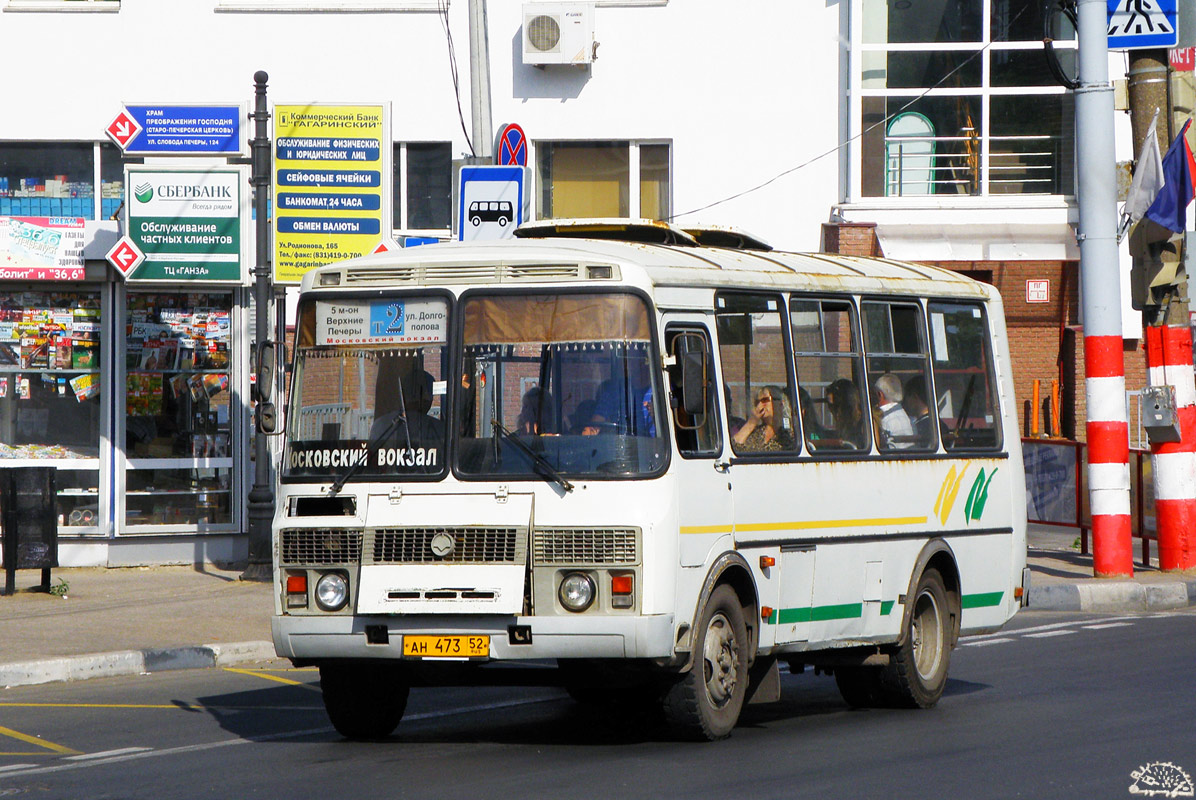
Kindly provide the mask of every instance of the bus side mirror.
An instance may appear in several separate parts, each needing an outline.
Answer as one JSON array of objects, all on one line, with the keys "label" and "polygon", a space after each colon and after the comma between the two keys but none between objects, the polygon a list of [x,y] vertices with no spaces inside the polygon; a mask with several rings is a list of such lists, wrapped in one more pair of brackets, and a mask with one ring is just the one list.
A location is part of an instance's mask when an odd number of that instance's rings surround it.
[{"label": "bus side mirror", "polygon": [[276,344],[270,340],[258,343],[255,356],[256,388],[256,399],[260,402],[266,402],[271,399],[276,381]]},{"label": "bus side mirror", "polygon": [[681,370],[681,405],[685,413],[694,417],[704,414],[707,407],[708,370],[709,360],[705,351],[686,351],[679,354]]},{"label": "bus side mirror", "polygon": [[258,430],[264,434],[273,434],[277,432],[278,428],[278,420],[277,409],[274,403],[266,402],[260,402],[256,408],[257,422]]}]

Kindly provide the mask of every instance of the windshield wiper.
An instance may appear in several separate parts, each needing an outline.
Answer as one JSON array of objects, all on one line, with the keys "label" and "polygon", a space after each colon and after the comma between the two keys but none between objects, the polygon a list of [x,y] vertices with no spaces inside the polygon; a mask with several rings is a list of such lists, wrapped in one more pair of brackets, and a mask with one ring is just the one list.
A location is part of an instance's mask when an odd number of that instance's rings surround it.
[{"label": "windshield wiper", "polygon": [[545,459],[534,451],[513,433],[500,424],[497,420],[493,419],[491,423],[494,430],[532,460],[533,464],[538,468],[537,472],[543,477],[557,484],[567,492],[571,492],[575,486]]},{"label": "windshield wiper", "polygon": [[401,380],[398,384],[399,409],[395,412],[393,417],[384,428],[365,445],[365,451],[363,457],[352,465],[333,484],[330,490],[330,496],[336,496],[344,485],[363,468],[377,449],[397,428],[399,424],[403,424],[405,430],[407,449],[411,451],[410,430],[407,424],[405,402],[403,395]]},{"label": "windshield wiper", "polygon": [[332,485],[329,496],[335,496],[342,489],[346,482],[356,475],[369,460],[371,456],[384,441],[397,429],[398,425],[406,423],[405,416],[397,414],[389,422],[382,431],[366,444],[364,455],[346,470]]}]

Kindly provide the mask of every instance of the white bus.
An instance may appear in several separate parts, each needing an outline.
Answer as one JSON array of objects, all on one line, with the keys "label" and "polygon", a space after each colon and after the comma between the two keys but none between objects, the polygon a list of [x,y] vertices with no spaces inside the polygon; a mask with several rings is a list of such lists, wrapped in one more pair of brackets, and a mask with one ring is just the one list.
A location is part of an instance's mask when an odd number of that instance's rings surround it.
[{"label": "white bus", "polygon": [[878,259],[773,252],[754,238],[720,230],[681,231],[663,224],[590,221],[526,224],[515,241],[429,246],[329,265],[304,276],[299,302],[285,445],[273,529],[277,597],[272,632],[279,656],[319,668],[325,706],[336,729],[349,738],[385,738],[401,722],[411,686],[541,682],[564,687],[579,701],[659,702],[676,732],[698,740],[729,735],[745,703],[779,699],[779,663],[831,673],[848,704],[932,707],[944,691],[951,652],[960,634],[996,631],[1016,613],[1027,589],[1024,478],[1002,304],[994,288],[942,269]]}]

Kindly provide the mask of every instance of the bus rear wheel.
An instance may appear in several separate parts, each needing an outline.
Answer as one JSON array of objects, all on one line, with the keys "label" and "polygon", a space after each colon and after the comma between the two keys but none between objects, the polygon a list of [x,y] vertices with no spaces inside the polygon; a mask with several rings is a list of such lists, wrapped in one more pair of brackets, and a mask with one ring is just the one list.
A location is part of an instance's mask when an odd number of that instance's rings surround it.
[{"label": "bus rear wheel", "polygon": [[748,686],[748,635],[742,607],[732,587],[724,584],[715,589],[704,608],[694,644],[694,662],[690,670],[668,688],[663,699],[663,708],[667,721],[676,732],[686,738],[714,741],[728,736],[738,721]]},{"label": "bus rear wheel", "polygon": [[954,621],[959,612],[952,607],[942,576],[936,569],[927,569],[919,579],[903,642],[891,655],[890,663],[881,671],[881,683],[887,704],[897,707],[912,707],[929,708],[935,705],[942,695],[946,685],[951,652]]},{"label": "bus rear wheel", "polygon": [[409,693],[409,683],[401,669],[394,665],[381,663],[377,664],[325,664],[320,666],[320,680],[325,709],[335,729],[344,737],[354,740],[378,740],[389,736],[399,724],[405,711]]}]

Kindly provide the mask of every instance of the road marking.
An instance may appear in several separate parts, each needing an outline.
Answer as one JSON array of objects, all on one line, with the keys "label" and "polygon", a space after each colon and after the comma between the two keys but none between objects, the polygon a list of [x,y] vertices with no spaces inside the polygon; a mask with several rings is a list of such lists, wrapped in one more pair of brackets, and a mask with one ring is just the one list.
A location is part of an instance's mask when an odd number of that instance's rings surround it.
[{"label": "road marking", "polygon": [[22,769],[35,767],[37,765],[31,764],[13,764],[0,767],[0,772],[4,772]]},{"label": "road marking", "polygon": [[1008,643],[1015,640],[1011,638],[1000,637],[979,641],[963,641],[962,646],[981,647],[996,644]]},{"label": "road marking", "polygon": [[[154,757],[167,756],[211,750],[223,747],[301,738],[306,736],[336,732],[330,725],[323,727],[193,745],[189,745],[163,750],[150,750],[85,761],[59,762],[53,765],[42,766],[30,765],[11,765],[3,769],[20,776],[45,774]],[[441,710],[404,716],[404,721],[411,721],[453,716],[459,714],[561,701],[565,695],[530,700],[520,700]],[[21,767],[29,767],[26,771],[16,772]]]},{"label": "road marking", "polygon": [[64,755],[75,755],[80,753],[80,751],[40,739],[36,737],[27,735],[5,727],[0,726],[0,735],[5,735],[23,742],[39,746]]},{"label": "road marking", "polygon": [[1053,631],[1049,631],[1027,634],[1027,638],[1046,638],[1060,636],[1071,635],[1077,632],[1073,630],[1055,630]]},{"label": "road marking", "polygon": [[[991,638],[1026,635],[1042,631],[1056,630],[1085,624],[1083,620],[1078,619],[1069,621],[1047,624],[1019,629],[1009,629],[994,633],[964,636],[961,640],[981,640]],[[1141,619],[1165,616],[1162,614],[1144,614],[1138,615],[1105,618],[1102,624],[1108,624],[1116,622],[1123,622],[1128,625]]]},{"label": "road marking", "polygon": [[289,685],[300,686],[307,688],[316,689],[304,682],[281,677],[264,672],[253,670],[225,667],[224,670],[228,672],[248,675]]},{"label": "road marking", "polygon": [[1128,622],[1112,622],[1110,623],[1086,625],[1082,626],[1085,630],[1099,630],[1119,627],[1132,626],[1132,623]]},{"label": "road marking", "polygon": [[95,759],[106,758],[129,753],[134,753],[150,751],[153,748],[139,747],[128,747],[119,749],[94,753],[88,753],[68,757],[64,760],[73,761],[79,761]]},{"label": "road marking", "polygon": [[321,706],[277,706],[243,705],[239,706],[225,705],[194,705],[181,703],[163,704],[102,704],[78,703],[0,702],[0,708],[53,708],[86,709],[145,710],[219,711],[307,711],[322,710]]}]

